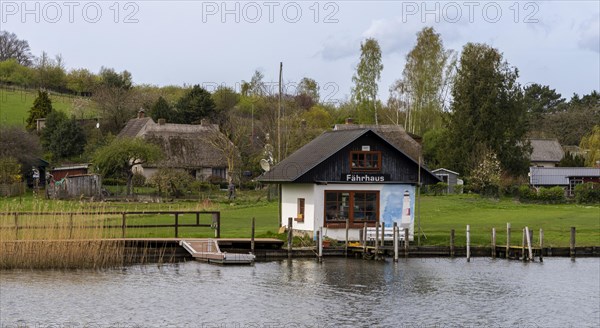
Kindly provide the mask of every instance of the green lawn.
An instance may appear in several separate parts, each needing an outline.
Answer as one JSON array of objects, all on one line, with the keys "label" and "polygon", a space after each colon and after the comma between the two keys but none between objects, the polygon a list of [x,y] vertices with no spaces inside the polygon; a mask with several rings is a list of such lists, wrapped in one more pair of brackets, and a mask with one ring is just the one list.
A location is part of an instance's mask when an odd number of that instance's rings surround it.
[{"label": "green lawn", "polygon": [[[29,90],[24,90],[5,88],[0,88],[0,124],[15,125],[20,125],[25,126],[29,112],[37,95],[37,91]],[[68,115],[75,115],[79,118],[85,118],[96,117],[93,103],[86,99],[69,95],[58,94],[50,93],[50,97],[52,101],[52,105],[55,110],[63,111]]]},{"label": "green lawn", "polygon": [[[548,205],[540,204],[522,204],[512,199],[492,200],[482,198],[476,195],[451,195],[449,196],[423,196],[421,200],[421,226],[425,235],[422,239],[423,245],[449,245],[450,229],[456,229],[456,245],[464,245],[466,225],[470,224],[472,245],[490,245],[492,227],[497,229],[497,244],[505,244],[506,236],[506,223],[510,222],[512,226],[511,244],[518,245],[521,241],[521,229],[527,226],[534,231],[534,243],[537,243],[540,228],[544,229],[545,246],[568,246],[571,225],[577,228],[577,246],[600,246],[600,205],[588,206],[573,204]],[[221,211],[221,237],[250,237],[251,217],[256,217],[256,237],[275,236],[279,227],[277,211],[277,202],[266,202],[265,191],[250,191],[238,192],[238,198],[232,202],[227,200],[224,191],[211,192],[209,201],[206,194],[192,200],[157,203],[119,203],[115,202],[93,203],[74,201],[51,201],[35,198],[30,194],[22,198],[0,198],[0,210],[4,212],[11,211],[59,211],[63,212],[87,210],[101,211],[182,210],[214,210]],[[127,237],[174,237],[174,228],[148,228],[136,230],[132,229],[128,230]],[[132,216],[129,220],[130,224],[171,224],[175,221],[172,215],[155,216]],[[207,237],[214,236],[214,231],[209,228],[180,228],[179,233],[180,237]],[[185,215],[180,218],[181,222],[190,223],[195,222],[195,215]],[[210,216],[201,216],[201,223],[210,223]],[[119,218],[115,216],[114,221],[119,222]]]},{"label": "green lawn", "polygon": [[491,230],[495,227],[497,231],[497,244],[506,244],[506,223],[511,223],[511,244],[521,244],[522,230],[526,225],[534,231],[534,242],[538,242],[539,228],[544,229],[544,244],[548,246],[568,246],[570,235],[570,227],[575,226],[577,230],[576,241],[578,245],[600,245],[600,206],[569,204],[523,204],[508,198],[497,200],[484,199],[476,195],[452,195],[448,196],[426,196],[421,199],[421,225],[426,237],[425,243],[431,245],[448,245],[450,237],[450,229],[456,229],[456,241],[458,245],[465,245],[466,235],[466,224],[470,225],[472,243],[476,245],[489,245],[491,241]]}]

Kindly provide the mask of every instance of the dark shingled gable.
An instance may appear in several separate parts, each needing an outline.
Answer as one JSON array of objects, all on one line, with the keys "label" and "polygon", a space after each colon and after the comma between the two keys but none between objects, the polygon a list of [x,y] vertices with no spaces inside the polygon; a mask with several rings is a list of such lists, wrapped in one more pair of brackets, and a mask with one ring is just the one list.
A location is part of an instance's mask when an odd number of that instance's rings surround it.
[{"label": "dark shingled gable", "polygon": [[[308,143],[276,165],[269,171],[260,176],[259,180],[265,182],[293,182],[297,180],[305,174],[362,136],[369,132],[373,133],[412,162],[419,165],[413,158],[405,153],[394,144],[389,141],[381,135],[371,129],[346,129],[348,130],[327,131],[322,134]],[[432,173],[422,166],[422,169],[427,176],[436,182],[440,180]]]},{"label": "dark shingled gable", "polygon": [[144,127],[149,124],[153,125],[156,123],[149,116],[144,118],[138,118],[130,119],[127,123],[125,127],[121,130],[117,136],[119,138],[134,138],[140,135],[140,133]]}]

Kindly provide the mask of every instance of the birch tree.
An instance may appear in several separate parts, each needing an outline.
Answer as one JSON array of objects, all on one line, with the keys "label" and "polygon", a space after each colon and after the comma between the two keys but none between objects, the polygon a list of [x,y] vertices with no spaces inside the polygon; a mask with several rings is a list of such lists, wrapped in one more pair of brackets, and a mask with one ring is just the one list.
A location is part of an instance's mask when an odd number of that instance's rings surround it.
[{"label": "birch tree", "polygon": [[375,124],[378,124],[377,102],[378,82],[380,79],[383,68],[380,45],[377,40],[373,38],[368,38],[361,45],[361,54],[359,63],[356,69],[356,72],[352,79],[354,86],[352,92],[354,100],[358,103],[362,123],[367,123],[373,116]]}]

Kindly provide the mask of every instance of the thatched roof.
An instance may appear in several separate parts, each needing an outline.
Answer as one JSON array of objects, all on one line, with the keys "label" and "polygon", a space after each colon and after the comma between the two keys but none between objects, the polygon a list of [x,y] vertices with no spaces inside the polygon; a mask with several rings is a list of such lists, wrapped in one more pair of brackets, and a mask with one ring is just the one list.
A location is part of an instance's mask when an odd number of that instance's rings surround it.
[{"label": "thatched roof", "polygon": [[389,142],[409,156],[418,163],[421,152],[421,145],[412,137],[406,132],[404,128],[398,125],[379,125],[357,124],[336,124],[333,130],[344,130],[367,129],[373,130],[383,137]]},{"label": "thatched roof", "polygon": [[557,139],[529,139],[532,147],[531,160],[533,162],[559,162],[564,156],[564,152],[560,144]]},{"label": "thatched roof", "polygon": [[160,146],[164,153],[165,159],[156,165],[177,168],[223,167],[227,167],[227,161],[222,151],[211,144],[210,140],[214,138],[216,134],[221,134],[217,124],[198,125],[180,124],[157,124],[148,128],[144,135],[145,139]]},{"label": "thatched roof", "polygon": [[213,146],[210,141],[217,135],[223,136],[219,130],[218,124],[206,124],[196,125],[188,124],[156,123],[149,117],[137,118],[129,120],[125,128],[119,133],[118,137],[142,137],[149,141],[161,147],[165,156],[161,162],[157,163],[150,163],[144,166],[152,167],[156,166],[177,168],[192,169],[207,167],[227,167],[227,161],[222,151]]}]

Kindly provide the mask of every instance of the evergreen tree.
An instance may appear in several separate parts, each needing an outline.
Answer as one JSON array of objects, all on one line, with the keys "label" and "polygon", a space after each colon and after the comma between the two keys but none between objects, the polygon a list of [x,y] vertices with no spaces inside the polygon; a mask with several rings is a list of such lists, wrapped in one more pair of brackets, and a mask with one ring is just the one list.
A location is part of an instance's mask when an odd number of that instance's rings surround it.
[{"label": "evergreen tree", "polygon": [[194,85],[191,90],[180,99],[179,100],[176,105],[176,114],[173,119],[175,123],[188,124],[199,123],[202,118],[210,118],[214,115],[215,109],[215,104],[209,92],[198,85]]},{"label": "evergreen tree", "polygon": [[482,149],[496,153],[503,170],[512,175],[517,176],[527,173],[529,162],[530,146],[525,137],[527,130],[527,115],[520,86],[516,81],[518,74],[517,69],[509,66],[498,50],[484,44],[468,43],[463,49],[452,93],[453,98],[448,128],[447,158],[445,165],[467,176],[480,161]]},{"label": "evergreen tree", "polygon": [[171,121],[173,116],[173,109],[169,103],[161,96],[160,96],[155,103],[151,106],[149,115],[152,119],[156,121],[159,119],[166,119],[167,123]]},{"label": "evergreen tree", "polygon": [[52,111],[52,105],[51,101],[47,92],[39,90],[36,99],[35,99],[32,107],[29,112],[29,115],[27,119],[27,129],[31,131],[36,129],[36,120],[47,117]]},{"label": "evergreen tree", "polygon": [[86,136],[82,129],[74,118],[69,119],[63,112],[54,111],[46,118],[46,125],[41,134],[41,141],[44,149],[52,154],[52,159],[57,160],[79,155],[83,153],[86,143]]}]

